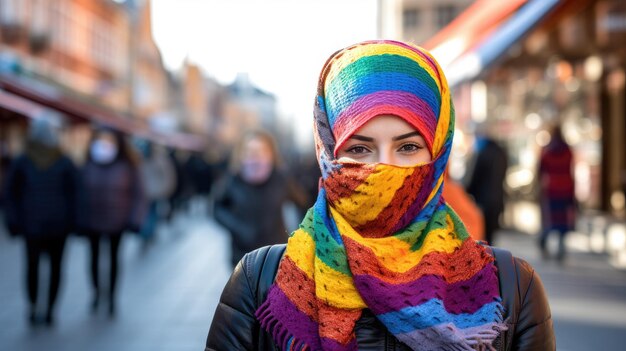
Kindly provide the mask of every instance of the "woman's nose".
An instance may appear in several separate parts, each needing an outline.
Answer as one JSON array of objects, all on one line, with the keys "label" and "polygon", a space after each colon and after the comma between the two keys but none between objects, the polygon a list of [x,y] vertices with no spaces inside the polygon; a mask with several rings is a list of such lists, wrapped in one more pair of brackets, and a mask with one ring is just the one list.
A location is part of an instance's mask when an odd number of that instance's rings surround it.
[{"label": "woman's nose", "polygon": [[390,164],[394,164],[395,160],[393,152],[389,150],[381,150],[378,155],[378,163]]}]

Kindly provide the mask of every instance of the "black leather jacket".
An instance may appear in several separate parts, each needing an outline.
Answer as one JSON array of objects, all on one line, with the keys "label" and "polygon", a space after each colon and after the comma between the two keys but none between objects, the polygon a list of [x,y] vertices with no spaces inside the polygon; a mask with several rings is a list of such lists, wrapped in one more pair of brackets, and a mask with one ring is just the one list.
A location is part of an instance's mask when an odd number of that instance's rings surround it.
[{"label": "black leather jacket", "polygon": [[[285,244],[264,247],[248,253],[236,267],[222,294],[208,335],[205,351],[214,350],[226,351],[235,350],[278,350],[268,333],[263,330],[254,316],[254,312],[264,299],[269,288],[274,280],[278,265],[285,248]],[[500,287],[508,330],[504,332],[495,340],[494,345],[497,351],[522,350],[552,351],[556,349],[550,310],[541,280],[528,263],[521,259],[513,257],[509,251],[496,248],[489,248],[495,256],[500,282]],[[370,310],[364,310],[362,316],[357,322],[355,330],[359,350],[411,350],[390,334]]]}]

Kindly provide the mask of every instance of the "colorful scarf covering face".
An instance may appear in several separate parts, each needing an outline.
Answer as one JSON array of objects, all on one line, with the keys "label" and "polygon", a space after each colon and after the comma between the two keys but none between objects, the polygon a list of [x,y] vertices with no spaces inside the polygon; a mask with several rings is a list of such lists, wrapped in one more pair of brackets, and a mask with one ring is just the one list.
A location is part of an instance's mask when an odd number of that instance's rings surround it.
[{"label": "colorful scarf covering face", "polygon": [[[497,271],[492,258],[482,246],[471,240],[463,224],[441,197],[444,174],[452,140],[454,125],[454,113],[445,77],[435,60],[424,49],[393,41],[370,41],[351,46],[332,55],[321,72],[315,109],[315,127],[316,149],[322,173],[322,184],[315,206],[308,211],[298,230],[291,234],[284,257],[279,266],[276,280],[256,315],[262,327],[272,334],[277,346],[284,350],[358,350],[354,329],[363,309],[370,309],[389,331],[413,350],[489,350],[500,331],[504,329]],[[391,114],[403,118],[422,134],[433,156],[432,162],[409,167],[339,161],[334,158],[338,147],[364,123],[381,114]]]}]

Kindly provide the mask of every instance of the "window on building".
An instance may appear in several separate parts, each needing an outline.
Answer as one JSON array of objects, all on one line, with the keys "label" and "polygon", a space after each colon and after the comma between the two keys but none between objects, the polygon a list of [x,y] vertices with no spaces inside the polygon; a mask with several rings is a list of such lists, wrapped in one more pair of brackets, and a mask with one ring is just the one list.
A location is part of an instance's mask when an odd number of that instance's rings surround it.
[{"label": "window on building", "polygon": [[459,13],[458,9],[452,5],[439,5],[436,10],[437,14],[437,24],[439,28],[442,28],[449,24]]},{"label": "window on building", "polygon": [[406,29],[412,29],[418,27],[420,23],[419,22],[420,18],[419,17],[420,12],[416,9],[404,9],[403,14],[403,27]]},{"label": "window on building", "polygon": [[22,0],[0,0],[0,22],[4,25],[8,25],[23,24],[25,13],[25,2]]}]

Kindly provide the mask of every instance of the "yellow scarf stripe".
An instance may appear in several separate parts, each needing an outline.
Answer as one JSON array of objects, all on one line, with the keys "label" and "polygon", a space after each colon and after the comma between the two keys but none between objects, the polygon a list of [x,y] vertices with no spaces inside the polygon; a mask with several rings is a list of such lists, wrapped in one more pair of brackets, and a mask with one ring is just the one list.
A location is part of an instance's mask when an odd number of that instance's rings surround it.
[{"label": "yellow scarf stripe", "polygon": [[[394,197],[395,193],[403,186],[406,178],[413,174],[415,168],[405,167],[407,168],[397,167],[395,172],[373,172],[362,184],[358,186],[350,197],[338,200],[335,206],[342,209],[353,223],[357,225],[362,225],[375,220],[380,213],[387,207]],[[384,184],[387,186],[383,189],[369,185],[369,184]],[[359,212],[358,209],[368,208],[367,212]]]},{"label": "yellow scarf stripe", "polygon": [[[324,86],[324,90],[327,91],[329,86],[333,80],[345,67],[363,57],[368,56],[372,56],[386,54],[394,54],[407,57],[417,62],[433,77],[437,77],[437,73],[433,70],[430,62],[414,51],[405,47],[392,44],[380,44],[378,45],[360,45],[349,50],[344,51],[340,59],[334,58],[335,62],[331,63],[330,62],[331,68],[326,77]],[[438,79],[434,79],[440,91],[442,90]]]},{"label": "yellow scarf stripe", "polygon": [[433,141],[433,149],[432,151],[433,155],[438,155],[443,147],[446,141],[447,134],[450,127],[450,98],[448,94],[442,92],[441,103],[441,107],[440,114],[435,133]]},{"label": "yellow scarf stripe", "polygon": [[347,309],[361,309],[367,307],[365,303],[356,289],[352,277],[337,271],[325,264],[323,261],[316,257],[315,260],[315,267],[316,273],[315,278],[316,296],[321,300],[332,306]]},{"label": "yellow scarf stripe", "polygon": [[290,257],[293,262],[311,279],[313,279],[314,268],[313,264],[315,255],[315,244],[313,238],[305,231],[301,229],[297,229],[289,239],[286,247],[286,251],[285,255]]},{"label": "yellow scarf stripe", "polygon": [[365,238],[358,234],[340,214],[332,208],[329,208],[337,225],[338,231],[343,235],[355,241],[359,244],[372,250],[383,266],[391,271],[399,273],[403,273],[416,266],[422,259],[426,255],[432,252],[444,252],[449,254],[453,252],[461,246],[463,240],[457,239],[451,239],[447,237],[448,232],[453,231],[454,228],[451,220],[447,220],[447,227],[436,229],[428,233],[420,250],[411,252],[409,243],[398,239],[393,236],[380,238]]},{"label": "yellow scarf stripe", "polygon": [[425,201],[425,205],[429,204],[432,199],[436,194],[441,186],[444,176],[445,173],[441,175],[437,181],[436,185],[431,192],[428,197],[426,203]]},{"label": "yellow scarf stripe", "polygon": [[443,71],[430,52],[423,50],[423,53],[432,59],[436,66],[438,79],[440,80],[434,79],[440,87],[441,101],[440,115],[439,116],[433,142],[433,149],[432,151],[433,155],[438,155],[445,143],[448,132],[451,127],[454,127],[449,124],[454,123],[452,107],[451,94],[448,86],[447,79]]}]

